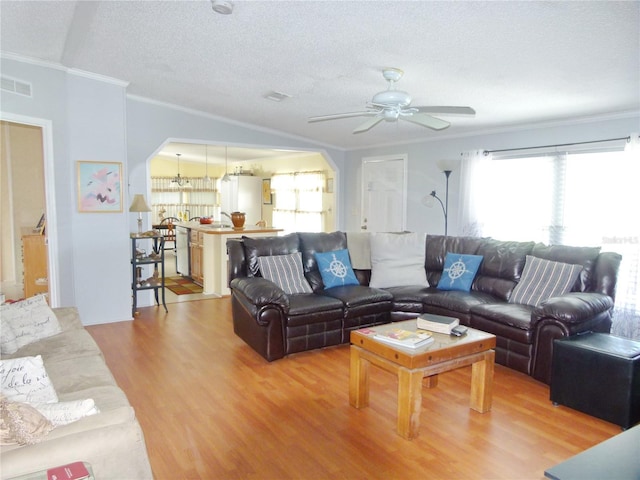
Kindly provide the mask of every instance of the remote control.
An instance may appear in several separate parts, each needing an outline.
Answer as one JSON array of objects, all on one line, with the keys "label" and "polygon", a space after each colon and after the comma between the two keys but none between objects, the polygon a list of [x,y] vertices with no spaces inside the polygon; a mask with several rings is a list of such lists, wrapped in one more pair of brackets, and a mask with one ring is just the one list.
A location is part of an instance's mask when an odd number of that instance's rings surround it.
[{"label": "remote control", "polygon": [[451,330],[451,335],[454,336],[458,337],[463,335],[467,333],[468,328],[466,326],[458,325]]}]

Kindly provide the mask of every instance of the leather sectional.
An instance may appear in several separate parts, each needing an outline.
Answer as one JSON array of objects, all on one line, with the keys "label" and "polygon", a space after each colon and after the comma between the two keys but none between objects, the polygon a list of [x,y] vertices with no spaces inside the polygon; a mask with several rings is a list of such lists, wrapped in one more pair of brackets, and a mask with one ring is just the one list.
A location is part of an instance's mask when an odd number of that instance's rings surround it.
[{"label": "leather sectional", "polygon": [[[314,253],[348,249],[348,235],[343,232],[327,233],[294,233],[278,237],[230,239],[227,244],[229,256],[229,284],[231,291],[234,332],[269,362],[293,353],[347,343],[351,330],[415,317],[424,312],[457,317],[461,324],[497,335],[496,362],[527,374],[547,384],[550,380],[553,343],[555,339],[590,331],[609,333],[614,302],[617,273],[621,258],[619,254],[591,247],[548,246],[532,242],[501,241],[487,238],[427,235],[425,243],[425,271],[429,286],[416,285],[381,288],[370,288],[371,269],[353,269],[360,284],[324,288]],[[570,293],[551,298],[534,307],[508,301],[522,274],[527,255],[558,262],[582,265],[582,269]],[[259,256],[286,255],[301,252],[304,275],[314,292],[288,295],[274,283],[261,277],[257,265]],[[436,287],[442,275],[446,253],[481,255],[483,259],[470,291],[441,290]]]}]

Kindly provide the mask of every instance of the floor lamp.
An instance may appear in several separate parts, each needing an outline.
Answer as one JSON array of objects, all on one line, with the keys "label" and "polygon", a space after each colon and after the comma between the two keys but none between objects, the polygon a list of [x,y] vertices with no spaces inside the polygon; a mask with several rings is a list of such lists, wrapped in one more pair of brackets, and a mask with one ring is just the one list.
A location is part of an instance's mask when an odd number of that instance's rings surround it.
[{"label": "floor lamp", "polygon": [[452,172],[452,170],[443,170],[444,175],[445,173],[446,179],[445,202],[443,203],[441,199],[437,195],[435,189],[429,194],[437,200],[440,204],[442,208],[444,216],[444,233],[446,237],[448,233],[448,213],[449,179],[450,175]]}]

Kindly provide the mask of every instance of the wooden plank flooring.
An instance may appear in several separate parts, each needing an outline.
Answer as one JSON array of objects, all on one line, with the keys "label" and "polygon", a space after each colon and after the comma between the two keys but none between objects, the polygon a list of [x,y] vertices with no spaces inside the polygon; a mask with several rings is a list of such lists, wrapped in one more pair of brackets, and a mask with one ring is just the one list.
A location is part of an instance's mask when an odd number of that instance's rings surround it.
[{"label": "wooden plank flooring", "polygon": [[436,389],[424,389],[420,436],[410,442],[395,434],[397,389],[396,377],[372,366],[370,407],[360,410],[349,406],[349,346],[342,346],[297,354],[269,364],[233,334],[229,298],[171,304],[168,314],[155,307],[143,308],[135,321],[86,327],[100,346],[113,373],[135,409],[145,435],[153,470],[157,479],[405,479],[543,479],[545,469],[620,432],[619,427],[563,407],[552,406],[547,386],[500,365],[495,366],[493,411],[483,414],[468,409],[471,366],[441,375]]}]

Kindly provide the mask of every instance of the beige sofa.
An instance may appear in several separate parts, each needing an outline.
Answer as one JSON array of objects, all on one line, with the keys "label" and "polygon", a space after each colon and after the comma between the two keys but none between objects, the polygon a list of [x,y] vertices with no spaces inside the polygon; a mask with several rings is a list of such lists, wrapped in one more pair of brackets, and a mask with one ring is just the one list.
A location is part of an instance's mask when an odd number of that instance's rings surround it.
[{"label": "beige sofa", "polygon": [[100,412],[83,418],[72,423],[54,428],[38,443],[31,445],[2,445],[0,451],[0,478],[5,479],[78,461],[89,462],[96,479],[149,479],[153,477],[142,431],[134,412],[124,393],[118,386],[106,364],[99,348],[91,336],[83,327],[76,309],[72,307],[53,309],[62,329],[60,333],[27,345],[10,355],[3,354],[2,359],[41,355],[48,375],[61,402],[92,398]]}]

